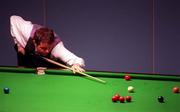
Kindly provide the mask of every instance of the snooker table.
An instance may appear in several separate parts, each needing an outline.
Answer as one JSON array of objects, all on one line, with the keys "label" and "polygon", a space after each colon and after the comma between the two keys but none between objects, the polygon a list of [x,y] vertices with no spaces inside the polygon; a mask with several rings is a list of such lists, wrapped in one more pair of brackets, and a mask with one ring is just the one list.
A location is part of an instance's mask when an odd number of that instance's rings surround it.
[{"label": "snooker table", "polygon": [[[175,86],[180,87],[180,77],[178,76],[163,75],[153,74],[148,74],[128,73],[131,77],[131,80],[129,81],[124,80],[124,77],[127,73],[98,71],[87,71],[86,73],[90,75],[101,79],[107,82],[105,84],[88,78],[77,74],[73,74],[71,71],[67,70],[47,69],[45,75],[36,75],[36,69],[32,68],[3,67],[0,67],[0,112],[180,112],[180,93],[173,93],[171,89]],[[112,97],[116,94],[120,94],[121,96],[125,96],[129,95],[133,98],[131,102],[126,102],[122,103],[118,102],[112,102]],[[132,86],[135,88],[135,92],[131,93],[127,91],[128,86]],[[162,95],[164,98],[164,103],[158,102],[157,97]],[[10,90],[9,94],[5,94],[2,89],[8,87]]]}]

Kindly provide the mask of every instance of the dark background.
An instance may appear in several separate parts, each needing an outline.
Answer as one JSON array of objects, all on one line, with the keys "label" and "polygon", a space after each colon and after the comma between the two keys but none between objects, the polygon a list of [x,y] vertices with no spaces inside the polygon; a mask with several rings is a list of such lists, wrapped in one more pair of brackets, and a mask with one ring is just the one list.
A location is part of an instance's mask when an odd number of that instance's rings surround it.
[{"label": "dark background", "polygon": [[14,49],[14,43],[10,33],[9,17],[12,15],[18,15],[37,24],[45,25],[55,30],[61,37],[66,47],[71,51],[85,60],[86,64],[85,69],[90,70],[124,72],[148,73],[159,74],[165,74],[180,75],[180,49],[179,45],[180,41],[180,0],[28,0],[30,1],[22,0],[8,0],[4,1],[0,1],[0,26],[0,66],[16,66],[16,53]]}]

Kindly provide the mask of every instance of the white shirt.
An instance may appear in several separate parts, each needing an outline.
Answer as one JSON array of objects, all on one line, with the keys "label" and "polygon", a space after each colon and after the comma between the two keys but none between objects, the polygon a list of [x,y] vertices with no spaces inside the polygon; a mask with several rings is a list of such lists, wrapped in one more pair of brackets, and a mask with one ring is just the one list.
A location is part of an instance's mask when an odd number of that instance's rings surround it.
[{"label": "white shirt", "polygon": [[[30,37],[32,29],[33,29],[33,25],[31,21],[27,21],[23,19],[23,18],[19,16],[14,15],[10,17],[10,23],[11,27],[10,31],[16,45],[16,43],[17,43],[21,45],[21,46],[25,48],[26,45]],[[66,63],[67,65],[72,66],[74,64],[79,64],[81,66],[85,66],[84,61],[83,59],[77,56],[71,52],[67,49],[65,47],[63,44],[62,40],[61,42],[60,42],[53,48],[51,52],[51,56],[59,59]]]}]

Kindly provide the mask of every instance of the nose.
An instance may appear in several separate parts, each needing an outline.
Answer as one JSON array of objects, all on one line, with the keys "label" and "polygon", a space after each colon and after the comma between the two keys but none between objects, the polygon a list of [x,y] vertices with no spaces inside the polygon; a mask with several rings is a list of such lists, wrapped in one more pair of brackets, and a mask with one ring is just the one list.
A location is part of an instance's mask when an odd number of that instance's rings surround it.
[{"label": "nose", "polygon": [[49,53],[49,50],[45,50],[45,53]]}]

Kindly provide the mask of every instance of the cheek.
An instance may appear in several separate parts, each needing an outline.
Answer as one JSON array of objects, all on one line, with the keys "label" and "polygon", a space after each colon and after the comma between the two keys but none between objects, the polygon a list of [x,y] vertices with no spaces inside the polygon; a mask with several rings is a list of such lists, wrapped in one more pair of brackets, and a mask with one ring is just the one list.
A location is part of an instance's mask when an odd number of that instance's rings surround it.
[{"label": "cheek", "polygon": [[36,49],[37,53],[38,52],[41,50],[38,46]]},{"label": "cheek", "polygon": [[38,46],[36,52],[40,53],[44,51],[40,48]]}]

